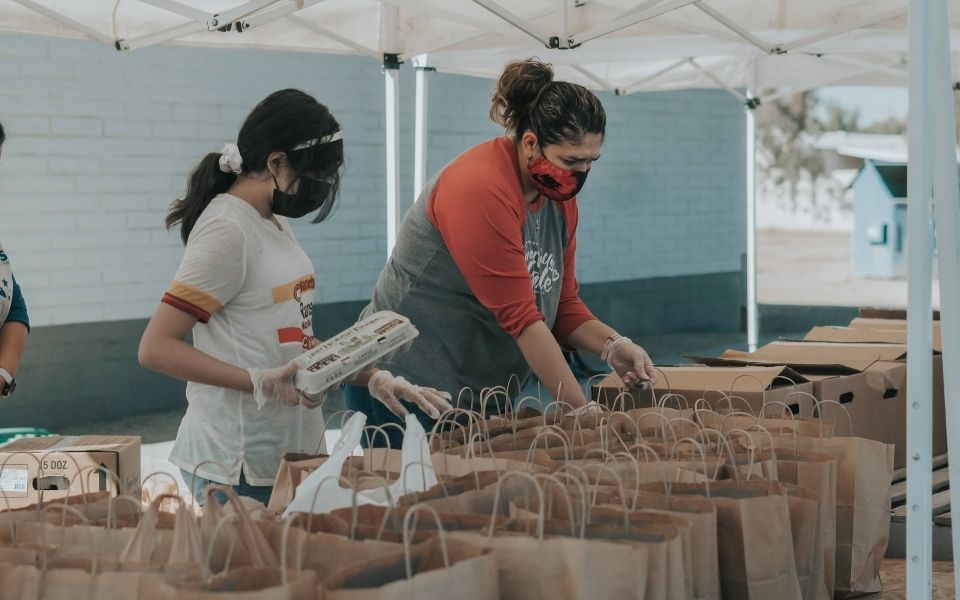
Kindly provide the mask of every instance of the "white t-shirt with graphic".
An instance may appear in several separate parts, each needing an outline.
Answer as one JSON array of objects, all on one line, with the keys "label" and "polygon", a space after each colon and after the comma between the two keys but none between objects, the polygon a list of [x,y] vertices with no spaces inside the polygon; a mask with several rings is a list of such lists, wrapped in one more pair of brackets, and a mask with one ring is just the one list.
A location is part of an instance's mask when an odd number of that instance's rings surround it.
[{"label": "white t-shirt with graphic", "polygon": [[[283,217],[275,217],[280,226],[260,215],[248,202],[224,193],[213,199],[191,231],[182,262],[163,302],[196,316],[199,321],[192,331],[195,348],[234,366],[267,368],[285,365],[313,343],[312,320],[315,280],[314,268]],[[268,403],[259,410],[252,394],[191,382],[187,386],[188,408],[180,426],[170,459],[175,465],[210,480],[231,485],[239,484],[241,469],[250,485],[272,485],[283,453],[324,451],[321,438],[324,422],[322,410]],[[211,460],[218,464],[201,464]]]}]

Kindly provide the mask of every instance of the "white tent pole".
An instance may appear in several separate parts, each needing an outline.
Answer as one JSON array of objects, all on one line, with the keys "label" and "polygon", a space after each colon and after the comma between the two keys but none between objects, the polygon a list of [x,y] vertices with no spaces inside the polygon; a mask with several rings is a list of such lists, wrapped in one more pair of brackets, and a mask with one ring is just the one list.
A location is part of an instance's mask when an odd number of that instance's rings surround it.
[{"label": "white tent pole", "polygon": [[724,82],[718,77],[697,63],[693,58],[688,58],[687,62],[708,79],[716,85],[724,89],[740,101],[744,103],[748,103],[748,98],[731,86]]},{"label": "white tent pole", "polygon": [[427,169],[428,105],[428,75],[436,70],[428,65],[428,55],[420,55],[416,60],[416,88],[415,117],[414,190],[414,199],[419,197],[426,183]]},{"label": "white tent pole", "polygon": [[[439,46],[432,46],[427,50],[431,53],[438,53],[463,44],[473,42],[496,33],[512,32],[512,27],[507,23],[498,20],[496,24],[492,23],[485,26],[485,30],[479,33],[470,33],[461,38],[446,42]],[[435,13],[433,7],[427,8],[414,4],[405,10],[412,12],[449,20],[459,23],[480,27],[464,20],[456,18],[449,18],[445,12]],[[536,20],[553,13],[554,8],[546,8],[528,15],[528,20]],[[402,1],[400,0],[381,0],[381,2],[388,2],[394,5]],[[417,0],[404,0],[402,5],[406,7],[408,2]]]},{"label": "white tent pole", "polygon": [[127,40],[122,39],[116,41],[116,46],[118,50],[135,50],[150,46],[167,42],[189,35],[207,30],[206,23],[191,22],[179,26],[148,34],[133,39]]},{"label": "white tent pole", "polygon": [[385,81],[386,168],[387,238],[387,253],[388,259],[396,243],[397,236],[400,192],[399,147],[400,120],[399,109],[399,91],[400,86],[399,71],[400,63],[398,49],[399,11],[395,6],[381,6],[380,34],[385,52],[383,56],[383,70]]},{"label": "white tent pole", "polygon": [[[949,475],[960,482],[960,441],[957,437],[956,423],[960,423],[960,360],[960,187],[957,170],[955,117],[950,54],[949,19],[947,0],[926,0],[925,6],[930,12],[929,21],[932,32],[930,90],[932,94],[931,102],[923,106],[931,108],[931,122],[937,124],[932,130],[933,187],[941,309],[941,331],[943,347],[945,416],[949,455],[948,462]],[[954,564],[960,554],[960,526],[952,529]],[[951,496],[951,508],[960,511],[960,493]],[[954,573],[956,589],[960,589],[960,572],[955,568]]]},{"label": "white tent pole", "polygon": [[787,43],[779,45],[773,49],[773,53],[786,53],[822,41],[898,17],[907,12],[908,6],[903,6],[885,12],[873,15],[858,22],[853,22],[846,25],[829,30],[824,31]]},{"label": "white tent pole", "polygon": [[[538,41],[548,47],[552,47],[550,38],[539,30],[539,29],[527,20],[514,13],[492,0],[472,0],[474,2]],[[562,41],[566,46],[566,40]]]},{"label": "white tent pole", "polygon": [[274,21],[292,14],[298,11],[324,1],[322,0],[283,0],[285,1],[279,2],[265,10],[246,16],[237,19],[237,30],[242,31]]},{"label": "white tent pole", "polygon": [[693,4],[698,0],[671,0],[668,2],[655,4],[644,10],[636,11],[632,10],[619,17],[578,34],[571,35],[571,46],[581,45],[586,42],[608,34],[654,18],[661,15],[677,10],[688,5]]},{"label": "white tent pole", "polygon": [[388,258],[395,246],[398,226],[400,175],[399,170],[399,62],[396,54],[385,54],[384,59],[383,70],[385,78],[386,150],[387,253]]},{"label": "white tent pole", "polygon": [[103,33],[80,22],[70,18],[52,9],[31,0],[13,0],[18,4],[35,12],[78,31],[94,39],[99,41],[113,44],[115,40]]},{"label": "white tent pole", "polygon": [[647,76],[621,89],[621,93],[624,95],[639,91],[646,84],[670,72],[675,70],[684,65],[688,64],[688,59],[680,59],[680,60],[671,64],[666,67]]},{"label": "white tent pole", "polygon": [[[817,80],[813,83],[796,88],[782,89],[761,98],[761,103],[766,103],[787,96],[800,93],[807,90],[834,84],[838,84],[875,70],[874,67],[863,66],[863,70],[858,72],[846,73]],[[889,67],[902,63],[901,59],[898,58],[893,61],[883,62],[876,65],[877,68]]]},{"label": "white tent pole", "polygon": [[932,368],[932,216],[931,212],[932,186],[929,150],[932,132],[930,111],[926,110],[926,91],[930,89],[931,78],[929,10],[925,10],[925,0],[912,0],[910,4],[909,29],[909,81],[908,218],[908,331],[907,396],[912,400],[907,407],[907,498],[906,553],[907,582],[906,597],[919,600],[931,598],[932,542],[931,520],[932,516]]},{"label": "white tent pole", "polygon": [[836,63],[886,74],[895,77],[902,78],[905,83],[909,78],[908,72],[902,68],[897,68],[897,62],[893,65],[886,63],[878,63],[876,64],[865,61],[852,58],[848,56],[844,56],[835,54],[828,54],[821,57],[822,59]]},{"label": "white tent pole", "polygon": [[735,22],[725,15],[701,1],[696,1],[695,6],[703,12],[712,18],[738,35],[742,38],[762,51],[766,53],[770,53],[772,48],[754,35],[748,30]]},{"label": "white tent pole", "polygon": [[320,26],[314,22],[295,15],[290,15],[286,17],[287,20],[327,38],[342,44],[356,51],[360,54],[373,58],[379,58],[382,56],[374,50],[358,43],[329,29]]},{"label": "white tent pole", "polygon": [[747,289],[747,335],[748,349],[751,353],[757,349],[759,325],[757,299],[756,237],[756,154],[755,109],[757,105],[748,90],[748,98],[745,104],[746,110],[746,223],[747,231],[746,265]]},{"label": "white tent pole", "polygon": [[193,21],[201,22],[205,23],[213,17],[213,15],[204,11],[200,10],[173,0],[138,0],[141,2],[187,18]]},{"label": "white tent pole", "polygon": [[574,70],[590,81],[596,86],[604,91],[615,91],[615,88],[601,78],[594,74],[586,68],[580,65],[571,65],[572,70]]}]

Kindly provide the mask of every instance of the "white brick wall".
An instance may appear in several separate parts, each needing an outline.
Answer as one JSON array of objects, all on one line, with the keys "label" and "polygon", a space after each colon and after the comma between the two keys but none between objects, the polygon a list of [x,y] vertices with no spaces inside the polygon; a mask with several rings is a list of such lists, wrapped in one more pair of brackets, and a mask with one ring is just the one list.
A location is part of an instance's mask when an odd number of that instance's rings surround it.
[{"label": "white brick wall", "polygon": [[[330,223],[297,223],[294,229],[318,270],[318,303],[367,299],[385,258],[383,80],[377,63],[367,59],[258,51],[160,47],[122,54],[94,42],[0,34],[0,117],[8,136],[0,166],[0,234],[27,295],[33,323],[43,325],[146,317],[152,313],[182,254],[178,234],[161,229],[166,206],[184,188],[187,174],[200,157],[233,139],[245,114],[267,93],[283,87],[300,87],[328,105],[343,125],[346,136],[347,162],[340,206]],[[582,196],[578,271],[583,282],[594,282],[739,270],[743,243],[743,118],[739,106],[723,92],[699,91],[603,98],[609,117],[607,142]],[[470,146],[498,133],[486,117],[491,81],[436,74],[431,78],[430,173]],[[403,120],[401,163],[405,207],[412,201],[413,71],[403,67]]]}]

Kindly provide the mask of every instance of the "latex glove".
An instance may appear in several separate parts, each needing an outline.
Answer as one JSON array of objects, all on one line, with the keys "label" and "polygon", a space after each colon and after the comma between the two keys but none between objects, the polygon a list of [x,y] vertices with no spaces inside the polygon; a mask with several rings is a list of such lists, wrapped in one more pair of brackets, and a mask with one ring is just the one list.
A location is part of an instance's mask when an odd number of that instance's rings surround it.
[{"label": "latex glove", "polygon": [[585,405],[567,412],[564,416],[571,417],[583,416],[595,411],[598,413],[601,411],[600,405],[595,402],[591,401]]},{"label": "latex glove", "polygon": [[322,405],[325,400],[325,393],[315,397],[308,396],[294,387],[294,376],[300,366],[295,360],[279,367],[263,369],[257,368],[251,368],[247,369],[254,387],[254,398],[259,409],[271,402],[275,402],[284,406],[292,406],[303,405],[309,408],[315,408]]},{"label": "latex glove", "polygon": [[609,367],[619,375],[626,385],[637,388],[641,387],[645,384],[653,385],[657,382],[654,366],[647,352],[641,347],[625,337],[618,337],[612,342],[606,357]]},{"label": "latex glove", "polygon": [[401,376],[394,376],[389,371],[379,370],[369,379],[368,390],[373,397],[382,403],[397,416],[404,417],[408,414],[400,400],[404,400],[415,403],[422,410],[433,419],[438,419],[441,413],[453,409],[450,403],[452,396],[448,393],[431,388],[414,385]]}]

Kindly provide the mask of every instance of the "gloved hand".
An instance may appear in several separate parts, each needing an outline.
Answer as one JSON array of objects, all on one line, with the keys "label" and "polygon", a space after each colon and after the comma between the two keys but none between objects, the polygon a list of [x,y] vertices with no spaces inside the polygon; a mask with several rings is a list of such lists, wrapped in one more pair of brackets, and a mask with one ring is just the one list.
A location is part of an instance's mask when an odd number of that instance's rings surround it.
[{"label": "gloved hand", "polygon": [[606,352],[606,359],[608,366],[618,374],[626,385],[633,387],[641,387],[644,383],[655,384],[657,380],[654,366],[647,352],[628,338],[620,336],[614,339]]},{"label": "gloved hand", "polygon": [[599,413],[601,410],[600,405],[595,402],[591,401],[585,405],[567,412],[564,416],[571,417],[583,416],[592,413],[590,412],[595,412]]},{"label": "gloved hand", "polygon": [[401,399],[415,403],[432,419],[437,419],[441,413],[453,409],[449,402],[453,399],[449,393],[426,387],[416,386],[400,376],[394,376],[389,371],[379,370],[368,380],[368,390],[373,397],[382,403],[397,416],[405,417],[408,413],[400,401]]},{"label": "gloved hand", "polygon": [[325,400],[325,393],[315,397],[306,395],[294,386],[294,376],[300,366],[295,360],[279,367],[263,369],[257,368],[251,368],[247,369],[254,387],[254,398],[259,409],[272,401],[285,406],[296,406],[301,404],[309,408],[315,408],[322,405]]}]

